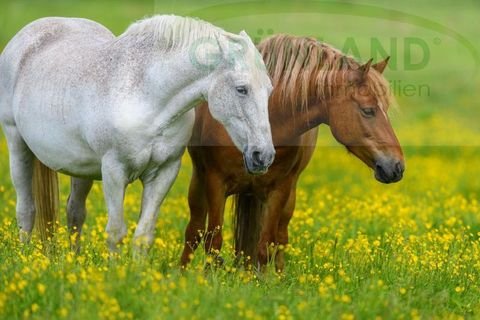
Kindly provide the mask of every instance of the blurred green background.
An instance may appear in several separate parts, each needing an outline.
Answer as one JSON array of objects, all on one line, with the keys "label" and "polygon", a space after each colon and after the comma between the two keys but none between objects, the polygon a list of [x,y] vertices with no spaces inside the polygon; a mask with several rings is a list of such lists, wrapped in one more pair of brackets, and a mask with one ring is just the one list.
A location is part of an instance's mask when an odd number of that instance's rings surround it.
[{"label": "blurred green background", "polygon": [[[256,42],[273,33],[286,33],[316,37],[364,61],[372,57],[377,61],[388,55],[392,56],[391,64],[384,74],[391,83],[399,107],[390,110],[393,126],[404,149],[407,167],[404,182],[389,188],[421,196],[422,190],[416,182],[425,180],[435,190],[446,185],[468,196],[477,195],[480,188],[480,179],[473,179],[471,174],[480,164],[480,111],[479,100],[480,78],[480,42],[476,25],[480,10],[480,2],[464,0],[460,1],[440,0],[434,2],[409,0],[392,2],[387,0],[379,1],[364,0],[360,1],[189,1],[159,0],[121,1],[35,0],[3,0],[0,15],[0,48],[4,47],[11,37],[29,22],[44,16],[69,16],[89,18],[104,24],[116,34],[122,33],[133,21],[155,14],[175,14],[196,16],[218,25],[232,32],[247,31]],[[363,183],[381,188],[371,177],[370,170],[354,157],[347,155],[329,133],[328,127],[321,126],[317,153],[305,176],[317,179],[302,179],[301,183],[311,190],[324,183],[349,192],[352,188],[361,193],[362,185],[354,182],[366,177]],[[184,196],[187,192],[190,167],[187,158],[171,194]],[[441,180],[451,172],[462,172],[453,180]],[[1,149],[3,162],[8,160],[5,146]],[[338,177],[347,178],[353,183],[346,183]],[[4,141],[0,132],[0,142]],[[3,181],[9,186],[11,181]]]},{"label": "blurred green background", "polygon": [[[182,1],[166,0],[114,1],[32,0],[3,0],[0,16],[0,48],[4,47],[14,34],[31,20],[46,16],[72,16],[89,18],[98,21],[119,35],[133,21],[152,14],[167,13],[198,16],[233,32],[244,29],[257,41],[270,34],[279,32],[316,37],[364,61],[373,56],[377,61],[387,54],[392,56],[391,65],[386,74],[396,95],[400,108],[390,114],[403,146],[480,146],[480,137],[478,91],[480,87],[480,44],[477,24],[480,2],[472,0],[452,1],[447,0],[431,1],[337,1]],[[328,134],[322,134],[320,145],[334,145]]]},{"label": "blurred green background", "polygon": [[[439,160],[439,164],[430,170],[443,174],[448,173],[451,167],[467,169],[480,164],[480,127],[478,123],[480,118],[479,92],[480,86],[480,44],[477,24],[480,10],[480,2],[472,0],[452,1],[448,0],[428,1],[405,0],[392,2],[388,0],[336,1],[205,1],[143,0],[136,1],[50,0],[3,0],[0,15],[0,49],[24,26],[35,19],[46,16],[71,16],[89,18],[104,24],[116,34],[122,33],[133,21],[155,14],[166,14],[193,15],[214,23],[232,32],[239,32],[244,28],[256,42],[270,34],[281,32],[316,37],[364,61],[372,57],[377,61],[388,55],[392,56],[391,63],[384,75],[390,81],[397,100],[398,108],[392,108],[390,114],[393,125],[406,154],[407,170],[406,179],[423,179],[418,175],[412,175],[411,169],[422,167],[422,162],[415,160],[424,156],[431,156]],[[327,183],[334,183],[339,175],[345,175],[346,167],[333,167],[320,160],[319,164],[329,168],[322,175]],[[477,192],[472,187],[480,184],[468,175],[458,178],[457,188],[469,194]],[[338,147],[326,126],[321,126],[318,145],[325,148]],[[359,161],[350,157],[348,169],[358,173],[371,174]],[[183,195],[187,187],[177,182],[173,191]],[[182,171],[187,181],[191,169],[187,164]],[[401,184],[394,187],[405,191],[411,184]],[[343,156],[344,152],[339,150],[337,155]],[[432,180],[432,186],[438,184]]]}]

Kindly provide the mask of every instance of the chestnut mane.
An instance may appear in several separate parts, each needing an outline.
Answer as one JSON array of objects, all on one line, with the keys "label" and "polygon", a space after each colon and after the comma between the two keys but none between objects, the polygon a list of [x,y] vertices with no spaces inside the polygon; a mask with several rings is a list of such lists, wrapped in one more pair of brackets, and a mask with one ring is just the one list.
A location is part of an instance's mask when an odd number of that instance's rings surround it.
[{"label": "chestnut mane", "polygon": [[[323,100],[335,94],[339,79],[347,85],[347,73],[358,69],[361,65],[351,57],[344,54],[340,51],[327,44],[319,42],[313,38],[295,36],[280,34],[264,39],[258,46],[259,51],[261,52],[275,88],[271,98],[275,105],[288,105],[292,106],[299,105],[306,107],[312,97]],[[392,102],[388,81],[378,72],[371,67],[364,83],[377,98],[379,106],[386,111]]]}]

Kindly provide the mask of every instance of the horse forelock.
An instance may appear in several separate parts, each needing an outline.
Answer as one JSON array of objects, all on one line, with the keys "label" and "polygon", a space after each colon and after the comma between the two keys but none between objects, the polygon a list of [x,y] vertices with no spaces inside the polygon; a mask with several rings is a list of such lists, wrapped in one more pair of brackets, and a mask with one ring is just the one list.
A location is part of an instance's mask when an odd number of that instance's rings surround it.
[{"label": "horse forelock", "polygon": [[366,83],[369,89],[377,99],[380,108],[386,112],[391,105],[396,106],[396,103],[392,94],[389,83],[382,74],[375,70],[371,70],[368,74]]},{"label": "horse forelock", "polygon": [[[279,34],[266,39],[258,45],[275,88],[271,98],[274,103],[281,106],[289,105],[291,106],[300,105],[306,109],[310,99],[325,100],[335,94],[342,87],[338,85],[339,81],[347,85],[348,73],[359,68],[360,64],[351,57],[346,55],[328,44],[319,42],[314,38],[285,35]],[[388,82],[383,75],[372,69],[368,73],[364,83],[368,89],[377,99],[380,107],[386,112],[392,101]]]}]

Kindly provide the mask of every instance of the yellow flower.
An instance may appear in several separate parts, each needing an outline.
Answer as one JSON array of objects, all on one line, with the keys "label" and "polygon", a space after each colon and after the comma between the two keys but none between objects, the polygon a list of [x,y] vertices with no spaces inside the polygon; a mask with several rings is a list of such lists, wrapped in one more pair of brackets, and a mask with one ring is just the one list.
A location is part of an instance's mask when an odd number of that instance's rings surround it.
[{"label": "yellow flower", "polygon": [[456,292],[459,293],[463,292],[464,291],[464,287],[457,286],[455,289]]},{"label": "yellow flower", "polygon": [[63,318],[67,317],[68,316],[68,312],[67,308],[63,307],[59,309],[58,312],[59,316]]},{"label": "yellow flower", "polygon": [[67,281],[71,284],[75,284],[77,282],[77,278],[75,274],[73,274],[71,273],[67,275]]},{"label": "yellow flower", "polygon": [[44,294],[46,290],[46,286],[43,284],[39,283],[37,286],[37,288],[38,292],[42,295]]},{"label": "yellow flower", "polygon": [[349,313],[345,313],[341,315],[341,320],[354,320],[355,318],[353,314]]},{"label": "yellow flower", "polygon": [[39,310],[39,305],[35,303],[34,302],[31,306],[32,313],[34,313]]},{"label": "yellow flower", "polygon": [[348,304],[349,303],[352,301],[351,297],[349,295],[343,294],[345,295],[342,295],[340,300],[343,302]]},{"label": "yellow flower", "polygon": [[330,285],[334,283],[334,279],[332,275],[327,275],[329,276],[326,276],[324,280],[325,284]]}]

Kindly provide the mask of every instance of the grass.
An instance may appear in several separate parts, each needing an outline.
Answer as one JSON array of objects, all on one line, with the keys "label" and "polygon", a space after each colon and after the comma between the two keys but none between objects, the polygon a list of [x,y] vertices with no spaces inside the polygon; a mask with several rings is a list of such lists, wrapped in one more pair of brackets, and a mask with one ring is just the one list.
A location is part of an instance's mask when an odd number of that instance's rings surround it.
[{"label": "grass", "polygon": [[[225,229],[224,268],[205,271],[204,266],[209,259],[199,249],[190,269],[182,274],[177,267],[188,215],[186,197],[191,169],[189,159],[185,155],[181,172],[161,211],[155,243],[146,261],[132,261],[129,244],[140,207],[140,186],[137,182],[129,188],[125,203],[129,232],[127,242],[119,256],[110,256],[105,245],[106,216],[100,183],[95,184],[87,204],[89,213],[83,238],[83,252],[76,257],[69,249],[64,216],[56,240],[46,248],[36,239],[29,245],[19,244],[15,221],[15,194],[9,176],[6,141],[0,136],[0,318],[10,319],[27,318],[183,319],[226,318],[269,319],[431,319],[478,318],[480,313],[480,205],[478,201],[480,186],[479,109],[474,107],[478,100],[479,75],[466,76],[475,63],[464,47],[449,37],[415,25],[359,16],[365,10],[352,5],[348,14],[315,12],[295,13],[293,5],[280,1],[269,9],[270,14],[259,16],[248,10],[261,9],[266,3],[247,4],[231,16],[228,6],[216,6],[204,11],[205,17],[232,31],[244,28],[254,37],[260,37],[271,31],[319,36],[341,48],[350,35],[354,38],[363,60],[369,57],[371,37],[379,38],[385,46],[393,36],[401,43],[405,37],[416,36],[428,42],[431,57],[426,67],[417,71],[387,70],[387,78],[428,84],[432,90],[429,96],[398,96],[400,110],[392,110],[393,124],[404,148],[407,164],[406,176],[401,183],[385,186],[375,181],[370,170],[334,142],[327,128],[321,128],[319,146],[311,163],[300,181],[297,208],[290,226],[291,244],[287,249],[287,266],[284,274],[276,274],[271,268],[265,275],[234,268],[229,218]],[[84,16],[100,21],[119,34],[131,21],[154,12],[175,12],[186,14],[217,3],[129,1],[21,1],[4,1],[0,15],[0,47],[4,46],[19,28],[37,17],[51,15]],[[436,7],[412,1],[392,4],[386,1],[375,5],[425,17],[453,28],[468,39],[480,50],[473,25],[480,8],[477,3],[440,1]],[[61,197],[64,204],[68,195],[68,178],[62,176]],[[436,37],[442,40],[439,48],[427,41]],[[457,16],[463,16],[454,26],[448,22]],[[282,8],[293,9],[291,13],[277,13]],[[399,49],[399,66],[403,58],[403,49]]]}]

